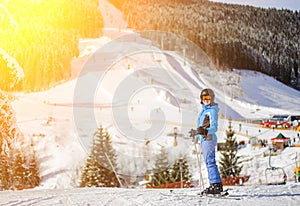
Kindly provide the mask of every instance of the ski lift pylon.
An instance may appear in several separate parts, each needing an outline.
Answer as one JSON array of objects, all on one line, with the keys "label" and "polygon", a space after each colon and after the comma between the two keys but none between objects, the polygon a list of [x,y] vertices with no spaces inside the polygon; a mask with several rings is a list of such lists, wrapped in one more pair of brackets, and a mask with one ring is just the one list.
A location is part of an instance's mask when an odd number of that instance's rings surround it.
[{"label": "ski lift pylon", "polygon": [[173,131],[172,133],[168,133],[167,136],[173,136],[174,138],[173,146],[176,147],[178,144],[177,137],[183,137],[184,135],[183,134],[179,134],[178,131],[177,127],[175,127],[174,126]]}]

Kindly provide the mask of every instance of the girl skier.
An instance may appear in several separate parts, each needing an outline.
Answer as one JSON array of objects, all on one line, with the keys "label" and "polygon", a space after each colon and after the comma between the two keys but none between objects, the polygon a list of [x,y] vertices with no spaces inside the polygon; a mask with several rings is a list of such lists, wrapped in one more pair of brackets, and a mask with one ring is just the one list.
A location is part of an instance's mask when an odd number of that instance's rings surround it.
[{"label": "girl skier", "polygon": [[191,137],[192,136],[198,135],[198,139],[201,143],[202,151],[205,164],[207,169],[209,182],[210,182],[210,186],[201,192],[201,195],[206,195],[213,194],[211,195],[220,194],[223,190],[222,182],[219,171],[216,163],[215,156],[215,148],[217,144],[217,139],[216,132],[218,128],[218,115],[219,109],[218,104],[214,103],[215,95],[212,89],[206,88],[201,91],[200,95],[202,110],[199,114],[198,119],[198,126],[197,130],[190,130]]}]

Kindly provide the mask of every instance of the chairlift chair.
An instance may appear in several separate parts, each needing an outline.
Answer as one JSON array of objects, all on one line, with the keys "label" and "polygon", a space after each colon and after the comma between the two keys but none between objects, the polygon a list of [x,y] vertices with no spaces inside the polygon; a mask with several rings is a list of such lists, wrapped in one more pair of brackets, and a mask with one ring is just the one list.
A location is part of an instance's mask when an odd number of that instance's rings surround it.
[{"label": "chairlift chair", "polygon": [[269,164],[268,168],[265,169],[265,173],[266,183],[269,185],[282,185],[286,184],[287,178],[287,176],[283,168],[281,167],[276,167],[271,165],[272,149],[275,153],[277,151],[276,147],[269,147],[269,152],[270,150],[269,157]]}]

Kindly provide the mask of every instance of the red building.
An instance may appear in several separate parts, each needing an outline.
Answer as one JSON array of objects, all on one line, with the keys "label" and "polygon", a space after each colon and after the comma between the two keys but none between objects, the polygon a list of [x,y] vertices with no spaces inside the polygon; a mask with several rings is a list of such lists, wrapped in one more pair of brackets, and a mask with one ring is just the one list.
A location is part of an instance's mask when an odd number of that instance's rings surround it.
[{"label": "red building", "polygon": [[282,133],[279,133],[277,136],[277,137],[271,139],[273,145],[275,145],[277,149],[283,150],[285,147],[289,146],[290,139],[289,137],[285,137]]}]

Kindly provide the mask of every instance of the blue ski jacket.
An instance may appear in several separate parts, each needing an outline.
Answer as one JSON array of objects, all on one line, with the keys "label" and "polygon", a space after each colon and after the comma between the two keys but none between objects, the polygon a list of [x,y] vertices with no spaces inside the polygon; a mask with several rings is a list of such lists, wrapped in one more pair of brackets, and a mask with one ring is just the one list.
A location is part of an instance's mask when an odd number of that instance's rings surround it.
[{"label": "blue ski jacket", "polygon": [[[210,122],[210,127],[205,129],[208,131],[208,136],[210,136],[211,135],[213,140],[217,140],[217,137],[215,133],[217,132],[218,128],[218,117],[219,109],[218,104],[210,105],[206,105],[202,104],[202,110],[199,114],[198,119],[198,127],[202,126],[204,121],[205,116],[208,115]],[[206,140],[205,139],[202,135],[198,135],[198,139],[202,142]]]}]

